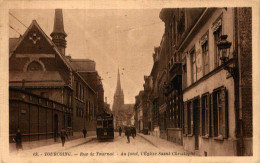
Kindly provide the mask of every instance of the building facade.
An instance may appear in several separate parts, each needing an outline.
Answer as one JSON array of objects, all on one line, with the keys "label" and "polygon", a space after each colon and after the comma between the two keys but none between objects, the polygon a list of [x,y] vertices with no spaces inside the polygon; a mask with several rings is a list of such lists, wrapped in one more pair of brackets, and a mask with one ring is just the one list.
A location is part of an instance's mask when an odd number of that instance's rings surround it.
[{"label": "building facade", "polygon": [[[73,63],[70,57],[66,55],[65,51],[66,47],[66,34],[64,30],[62,9],[55,9],[54,27],[50,39],[34,19],[31,24],[23,35],[19,38],[11,38],[9,44],[10,49],[9,62],[9,81],[10,93],[9,101],[10,123],[10,136],[16,133],[17,128],[20,128],[22,133],[28,136],[28,140],[34,140],[35,136],[37,139],[53,137],[63,128],[69,131],[80,131],[85,127],[90,130],[95,129],[95,118],[97,102],[97,93],[77,70],[78,66]],[[16,94],[11,92],[18,92],[22,98],[16,99]]]},{"label": "building facade", "polygon": [[152,113],[153,121],[153,134],[159,131],[159,136],[175,143],[182,144],[185,150],[192,151],[200,155],[252,155],[252,56],[252,13],[251,8],[178,8],[174,9],[162,9],[160,17],[165,24],[165,31],[160,46],[155,49],[154,58],[154,64],[150,75],[152,78],[153,85],[150,97],[153,101]]}]

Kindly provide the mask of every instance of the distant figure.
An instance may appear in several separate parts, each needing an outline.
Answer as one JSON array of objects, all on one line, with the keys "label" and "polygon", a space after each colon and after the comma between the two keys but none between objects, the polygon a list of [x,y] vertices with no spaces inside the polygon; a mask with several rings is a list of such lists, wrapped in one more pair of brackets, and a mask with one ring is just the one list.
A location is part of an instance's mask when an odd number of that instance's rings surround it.
[{"label": "distant figure", "polygon": [[85,139],[86,137],[87,131],[85,127],[82,131],[84,136]]},{"label": "distant figure", "polygon": [[68,140],[68,136],[64,128],[62,128],[60,134],[61,139],[62,143],[63,148],[64,147],[65,141],[65,136],[66,136]]},{"label": "distant figure", "polygon": [[18,127],[16,135],[14,139],[16,143],[16,148],[18,152],[19,149],[23,149],[22,146],[22,136],[19,128]]},{"label": "distant figure", "polygon": [[127,137],[128,142],[126,143],[130,143],[130,139],[131,131],[130,127],[126,127],[125,134]]},{"label": "distant figure", "polygon": [[121,136],[122,130],[121,125],[119,128],[119,136]]},{"label": "distant figure", "polygon": [[136,131],[135,127],[131,127],[131,132],[133,139],[136,135]]}]

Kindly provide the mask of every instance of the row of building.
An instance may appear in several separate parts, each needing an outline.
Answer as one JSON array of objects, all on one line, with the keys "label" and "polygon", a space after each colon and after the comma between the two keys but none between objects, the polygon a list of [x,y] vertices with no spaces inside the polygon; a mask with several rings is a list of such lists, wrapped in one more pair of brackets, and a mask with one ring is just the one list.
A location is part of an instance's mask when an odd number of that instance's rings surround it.
[{"label": "row of building", "polygon": [[135,126],[141,132],[157,136],[179,144],[183,146],[185,150],[192,151],[200,155],[252,155],[253,142],[252,121],[252,8],[177,8],[175,9],[162,9],[160,13],[160,18],[165,24],[165,30],[161,41],[160,46],[154,48],[153,60],[154,62],[150,75],[144,77],[144,90],[140,91],[136,98],[135,107]]},{"label": "row of building", "polygon": [[9,58],[9,127],[10,137],[14,136],[19,127],[23,135],[23,140],[28,141],[51,138],[55,138],[63,127],[71,134],[76,131],[81,131],[85,128],[88,130],[95,130],[96,125],[95,120],[96,115],[104,111],[105,106],[107,111],[109,106],[106,102],[104,107],[104,91],[101,78],[95,68],[96,64],[93,60],[85,59],[74,59],[65,53],[67,44],[65,39],[67,35],[64,30],[62,9],[55,9],[55,15],[53,32],[50,34],[51,40],[38,24],[34,19],[23,35],[18,38],[9,38],[9,45],[10,53]]}]

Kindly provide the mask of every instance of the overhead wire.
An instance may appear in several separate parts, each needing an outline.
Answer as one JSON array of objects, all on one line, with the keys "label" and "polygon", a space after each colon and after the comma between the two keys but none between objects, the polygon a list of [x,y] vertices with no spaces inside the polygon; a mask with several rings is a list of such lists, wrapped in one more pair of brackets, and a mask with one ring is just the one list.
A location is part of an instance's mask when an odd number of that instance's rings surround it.
[{"label": "overhead wire", "polygon": [[23,35],[10,25],[9,26],[9,27],[19,34],[21,36]]},{"label": "overhead wire", "polygon": [[23,23],[16,17],[11,13],[9,11],[9,14],[13,17],[20,23],[21,23],[24,27],[29,28]]}]

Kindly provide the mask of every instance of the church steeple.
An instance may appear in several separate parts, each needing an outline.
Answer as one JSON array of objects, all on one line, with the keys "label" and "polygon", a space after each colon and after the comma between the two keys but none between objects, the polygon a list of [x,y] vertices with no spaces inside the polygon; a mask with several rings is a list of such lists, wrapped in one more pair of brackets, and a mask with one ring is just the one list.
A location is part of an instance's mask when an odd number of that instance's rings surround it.
[{"label": "church steeple", "polygon": [[117,83],[116,90],[114,95],[114,99],[113,110],[116,111],[120,110],[120,109],[124,104],[124,94],[122,88],[121,89],[120,75],[119,68],[118,70],[117,79]]},{"label": "church steeple", "polygon": [[115,94],[121,94],[122,89],[121,88],[120,75],[119,69],[118,68],[117,81],[117,85]]},{"label": "church steeple", "polygon": [[64,30],[63,18],[62,9],[55,9],[55,14],[54,23],[53,32],[51,34],[52,40],[59,49],[64,56],[65,54],[66,42],[65,37],[67,37],[67,35]]}]

